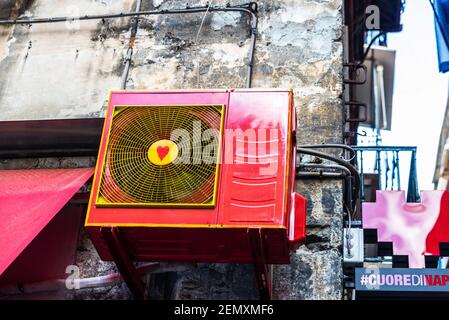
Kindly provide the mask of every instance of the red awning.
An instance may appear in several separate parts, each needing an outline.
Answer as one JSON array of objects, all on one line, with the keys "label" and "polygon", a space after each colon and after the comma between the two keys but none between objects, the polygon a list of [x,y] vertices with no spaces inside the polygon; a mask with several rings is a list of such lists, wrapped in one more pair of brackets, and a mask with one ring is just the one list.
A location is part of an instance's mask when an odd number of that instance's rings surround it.
[{"label": "red awning", "polygon": [[0,276],[7,268],[75,194],[93,174],[93,168],[82,168],[78,169],[48,169],[26,170],[0,170]]}]

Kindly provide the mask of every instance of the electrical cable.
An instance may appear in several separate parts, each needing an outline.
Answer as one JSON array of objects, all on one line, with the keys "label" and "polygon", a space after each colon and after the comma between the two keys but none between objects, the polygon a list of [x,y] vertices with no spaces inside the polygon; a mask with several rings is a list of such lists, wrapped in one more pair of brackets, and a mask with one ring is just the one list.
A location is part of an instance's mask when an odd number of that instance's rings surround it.
[{"label": "electrical cable", "polygon": [[350,210],[353,217],[354,217],[357,210],[357,205],[359,197],[359,194],[361,186],[361,181],[360,176],[356,168],[348,162],[344,160],[322,152],[314,150],[310,150],[310,148],[297,147],[297,153],[309,155],[328,160],[336,163],[348,169],[351,173],[355,183],[354,186],[352,198],[352,202]]},{"label": "electrical cable", "polygon": [[351,255],[350,241],[352,234],[352,219],[354,218],[357,211],[357,206],[359,199],[359,194],[361,186],[361,181],[360,176],[356,168],[350,164],[347,160],[338,158],[331,155],[310,149],[319,148],[339,148],[347,150],[356,155],[355,150],[348,146],[344,145],[339,145],[332,144],[328,145],[311,145],[301,146],[297,148],[297,152],[300,153],[310,155],[337,163],[339,165],[311,164],[300,164],[300,166],[307,168],[338,169],[344,171],[347,177],[346,181],[348,188],[352,187],[352,177],[355,181],[353,195],[347,199],[350,204],[350,208],[345,204],[348,215],[348,227],[345,239],[348,257]]},{"label": "electrical cable", "polygon": [[[205,20],[210,8],[211,4],[208,3],[207,5],[207,9],[204,14],[200,24],[200,26],[197,32],[195,40],[195,44],[199,43],[198,42],[199,36],[203,27]],[[200,70],[201,62],[199,58],[197,60],[197,87],[200,88]],[[213,6],[213,2],[212,0],[212,4]]]},{"label": "electrical cable", "polygon": [[302,148],[315,149],[327,148],[328,149],[333,148],[338,149],[342,149],[347,151],[351,154],[351,158],[347,159],[343,158],[342,159],[348,162],[351,162],[356,156],[356,151],[352,148],[349,146],[341,144],[318,144],[316,145],[299,145],[298,147]]},{"label": "electrical cable", "polygon": [[382,36],[386,34],[384,31],[380,31],[374,38],[372,38],[366,50],[365,51],[364,55],[362,59],[361,64],[364,63],[364,62],[366,59],[372,46],[373,46],[375,41]]}]

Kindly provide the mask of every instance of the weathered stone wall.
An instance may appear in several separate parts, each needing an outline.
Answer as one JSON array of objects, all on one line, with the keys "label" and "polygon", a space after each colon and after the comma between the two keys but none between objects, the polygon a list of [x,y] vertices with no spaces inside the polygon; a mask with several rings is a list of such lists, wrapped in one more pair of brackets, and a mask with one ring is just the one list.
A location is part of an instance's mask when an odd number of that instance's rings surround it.
[{"label": "weathered stone wall", "polygon": [[[94,117],[102,116],[109,89],[118,89],[123,69],[123,59],[129,40],[130,19],[79,22],[79,28],[64,23],[27,26],[0,27],[0,120]],[[342,0],[259,0],[259,22],[255,55],[253,87],[281,87],[294,89],[299,128],[298,139],[301,144],[342,142],[342,106],[340,98],[342,93]],[[247,16],[238,13],[209,13],[199,32],[203,13],[172,16],[165,15],[140,18],[127,85],[132,89],[220,88],[245,86],[250,41]],[[342,299],[342,285],[341,237],[342,231],[342,194],[340,182],[304,180],[296,183],[296,190],[308,198],[308,226],[307,243],[294,254],[290,266],[277,266],[274,271],[274,294],[277,299]],[[222,265],[202,265],[195,269],[179,273],[171,297],[179,299],[237,299],[257,297],[251,266]],[[28,1],[23,15],[28,17],[69,15],[78,10],[78,14],[130,11],[135,9],[135,0],[81,0],[75,1],[35,0]],[[78,262],[87,267],[82,275],[91,276],[111,269],[98,261],[98,257],[87,239],[82,237]],[[2,168],[64,166],[68,163],[76,167],[77,159],[40,159],[36,160],[6,160],[1,163]],[[142,10],[183,8],[186,1],[164,0],[142,0]],[[70,296],[76,298],[128,298],[129,292],[116,287],[111,290]],[[242,1],[214,0],[213,4],[219,6],[238,4]],[[205,1],[189,1],[189,6],[204,5]]]},{"label": "weathered stone wall", "polygon": [[[130,27],[129,19],[115,19],[102,22],[97,20],[68,23],[21,25],[0,28],[0,101],[0,120],[74,118],[99,116],[106,103],[110,89],[119,89],[121,73],[123,68],[122,55],[128,44],[127,33]],[[73,16],[87,14],[102,14],[131,11],[134,0],[110,0],[100,1],[80,0],[76,1],[36,0],[28,0],[22,17]]]}]

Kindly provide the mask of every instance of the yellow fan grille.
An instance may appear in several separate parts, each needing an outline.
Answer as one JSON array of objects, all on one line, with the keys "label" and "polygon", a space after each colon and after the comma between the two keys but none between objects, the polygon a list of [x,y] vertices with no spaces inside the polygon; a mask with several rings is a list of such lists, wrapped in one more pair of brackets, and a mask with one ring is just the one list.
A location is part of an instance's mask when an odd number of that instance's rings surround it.
[{"label": "yellow fan grille", "polygon": [[[215,202],[218,168],[219,151],[221,144],[221,133],[223,122],[224,105],[203,105],[201,106],[125,106],[115,107],[109,134],[98,194],[96,198],[96,206],[214,206]],[[158,163],[158,155],[153,149],[153,159],[150,155],[150,147],[156,148],[159,144],[168,150],[159,155],[164,158],[170,148],[175,148],[176,159]]]}]

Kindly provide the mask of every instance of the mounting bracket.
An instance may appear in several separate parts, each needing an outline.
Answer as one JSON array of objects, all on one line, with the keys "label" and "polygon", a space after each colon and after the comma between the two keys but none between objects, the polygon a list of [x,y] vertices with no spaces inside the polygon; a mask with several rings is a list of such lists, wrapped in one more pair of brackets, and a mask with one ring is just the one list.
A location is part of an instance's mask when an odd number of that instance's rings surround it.
[{"label": "mounting bracket", "polygon": [[251,252],[253,260],[256,282],[258,287],[259,295],[260,300],[271,300],[272,294],[272,273],[271,266],[266,263],[264,244],[263,234],[261,228],[249,228],[248,231]]}]

